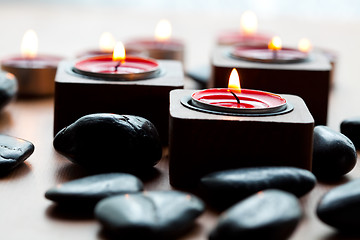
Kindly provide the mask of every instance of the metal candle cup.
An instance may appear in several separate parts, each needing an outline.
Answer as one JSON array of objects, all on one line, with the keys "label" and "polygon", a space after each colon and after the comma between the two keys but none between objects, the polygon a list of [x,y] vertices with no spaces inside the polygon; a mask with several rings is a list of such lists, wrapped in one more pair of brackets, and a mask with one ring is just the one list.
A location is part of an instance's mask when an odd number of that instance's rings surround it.
[{"label": "metal candle cup", "polygon": [[230,54],[233,58],[236,58],[248,61],[258,62],[271,63],[294,63],[303,62],[308,59],[308,53],[302,52],[296,49],[290,48],[283,48],[279,50],[272,50],[267,48],[267,46],[239,46],[233,48]]},{"label": "metal candle cup", "polygon": [[180,40],[170,39],[164,40],[162,41],[154,39],[148,38],[150,39],[136,39],[126,44],[126,49],[132,51],[139,51],[147,55],[152,58],[159,59],[167,59],[178,60],[183,62],[184,58],[184,44]]},{"label": "metal candle cup", "polygon": [[126,56],[125,60],[121,63],[113,60],[111,55],[106,55],[104,56],[100,56],[83,59],[76,62],[73,68],[73,71],[79,74],[95,78],[115,80],[139,80],[151,78],[158,75],[160,72],[160,68],[158,63],[154,59],[144,58],[132,56]]},{"label": "metal candle cup", "polygon": [[6,58],[1,61],[1,66],[2,70],[9,72],[15,75],[17,79],[18,83],[18,95],[27,97],[42,96],[52,95],[54,92],[54,81],[58,64],[61,59],[60,57],[51,56],[43,55],[39,55],[33,58],[28,58],[17,56]]}]

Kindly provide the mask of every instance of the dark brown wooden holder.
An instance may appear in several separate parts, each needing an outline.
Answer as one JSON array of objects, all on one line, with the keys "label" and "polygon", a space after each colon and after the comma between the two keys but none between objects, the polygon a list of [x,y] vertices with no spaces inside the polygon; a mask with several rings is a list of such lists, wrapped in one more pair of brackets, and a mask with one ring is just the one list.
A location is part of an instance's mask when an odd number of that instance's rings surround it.
[{"label": "dark brown wooden holder", "polygon": [[168,144],[169,99],[169,91],[176,89],[182,89],[184,85],[184,81],[182,65],[179,61],[169,60],[159,60],[160,67],[161,71],[159,75],[153,78],[133,81],[118,81],[99,79],[94,79],[75,73],[72,69],[74,61],[63,61],[59,65],[55,80],[55,95],[54,118],[54,134],[75,121],[82,116],[93,113],[114,113],[141,116],[151,121],[156,127],[164,145]]},{"label": "dark brown wooden holder", "polygon": [[258,166],[293,166],[305,169],[311,170],[314,120],[305,103],[300,97],[292,95],[282,95],[293,107],[293,111],[287,111],[283,114],[270,116],[232,116],[208,113],[194,110],[185,106],[181,101],[192,94],[195,90],[175,90],[170,92],[170,119],[169,142],[169,164],[170,182],[174,187],[185,188],[194,188],[201,177],[211,172],[227,169]]},{"label": "dark brown wooden holder", "polygon": [[272,92],[279,94],[293,94],[302,97],[314,118],[316,125],[326,125],[327,121],[328,102],[331,80],[330,74],[331,70],[331,65],[329,60],[322,52],[313,52],[307,61],[298,63],[279,64],[252,62],[238,59],[230,57],[231,47],[218,46],[215,50],[212,56],[212,75],[209,87],[218,87],[222,88],[227,87],[229,76],[232,69],[236,68],[239,73],[241,82],[241,87],[249,89],[254,89]]}]

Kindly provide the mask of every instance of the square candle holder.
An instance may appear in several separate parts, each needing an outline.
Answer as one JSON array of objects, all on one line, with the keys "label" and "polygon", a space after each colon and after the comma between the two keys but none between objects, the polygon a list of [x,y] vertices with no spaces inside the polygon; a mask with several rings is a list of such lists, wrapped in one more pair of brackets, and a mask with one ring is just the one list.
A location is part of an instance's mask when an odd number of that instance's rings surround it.
[{"label": "square candle holder", "polygon": [[54,134],[75,121],[79,118],[85,115],[95,113],[111,113],[142,116],[153,123],[157,129],[163,145],[168,145],[169,102],[169,91],[176,89],[182,89],[184,86],[184,81],[182,65],[179,61],[169,60],[159,60],[160,74],[148,79],[122,81],[94,78],[93,79],[73,71],[74,61],[63,61],[59,65],[55,80],[54,130]]},{"label": "square candle holder", "polygon": [[294,63],[267,63],[255,62],[231,57],[231,47],[218,46],[214,51],[212,57],[212,75],[209,87],[227,87],[229,76],[232,69],[236,68],[240,75],[241,87],[249,89],[255,89],[284,94],[292,94],[302,97],[315,120],[316,125],[327,125],[328,101],[331,82],[331,65],[329,59],[321,52],[315,52],[311,53],[306,61]]},{"label": "square candle holder", "polygon": [[292,166],[311,170],[312,160],[313,135],[314,121],[305,103],[300,97],[292,95],[282,95],[293,108],[279,115],[267,116],[236,116],[216,114],[194,110],[185,104],[195,90],[175,90],[170,92],[170,119],[169,142],[169,166],[170,182],[174,187],[185,188],[194,188],[201,177],[209,173],[227,169],[260,166]]}]

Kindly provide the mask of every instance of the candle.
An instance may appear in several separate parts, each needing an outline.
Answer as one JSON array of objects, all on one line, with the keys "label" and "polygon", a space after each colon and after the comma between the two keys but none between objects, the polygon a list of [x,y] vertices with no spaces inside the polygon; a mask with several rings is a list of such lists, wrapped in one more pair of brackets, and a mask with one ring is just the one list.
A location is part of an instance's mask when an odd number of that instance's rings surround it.
[{"label": "candle", "polygon": [[257,33],[258,22],[257,17],[254,12],[250,11],[246,11],[241,15],[240,26],[240,31],[225,31],[220,34],[218,38],[218,44],[223,45],[244,45],[248,46],[261,45],[266,45],[271,38],[270,36],[263,34]]},{"label": "candle", "polygon": [[[99,47],[96,49],[92,49],[85,51],[81,53],[76,56],[78,58],[83,58],[97,56],[113,54],[112,53],[116,44],[116,40],[110,32],[103,32],[100,37],[99,40]],[[129,55],[141,55],[139,54],[145,55],[140,52],[141,51],[137,51],[134,49],[130,51],[129,50],[127,51]]]},{"label": "candle", "polygon": [[21,50],[22,56],[13,56],[6,58],[1,61],[1,65],[2,69],[15,75],[18,82],[18,95],[28,97],[52,95],[54,92],[54,80],[58,64],[61,59],[60,57],[47,55],[37,55],[38,39],[36,33],[32,30],[28,30],[25,34],[22,41]]},{"label": "candle", "polygon": [[310,40],[306,38],[301,38],[298,43],[298,47],[299,51],[307,53],[312,49],[312,46]]},{"label": "candle", "polygon": [[160,68],[158,63],[156,60],[148,58],[144,58],[133,56],[126,56],[126,52],[124,47],[122,43],[118,42],[115,47],[112,55],[106,55],[86,58],[82,59],[75,63],[73,70],[75,72],[86,76],[104,79],[121,80],[138,80],[147,79],[156,76],[160,73]]},{"label": "candle", "polygon": [[[263,166],[290,166],[311,169],[313,138],[314,120],[303,100],[299,96],[289,95],[282,96],[294,106],[291,111],[287,110],[277,114],[238,114],[215,111],[205,111],[201,108],[191,107],[191,95],[195,92],[192,90],[175,90],[170,92],[169,135],[169,176],[170,184],[177,188],[186,188],[190,189],[194,187],[194,182],[199,182],[200,178],[209,173],[227,169]],[[240,93],[245,93],[243,88]],[[281,141],[281,147],[278,146]]]},{"label": "candle", "polygon": [[239,75],[235,68],[234,68],[231,73],[229,80],[228,88],[217,88],[202,90],[196,92],[192,94],[192,104],[196,107],[203,109],[217,112],[247,114],[251,114],[274,113],[286,110],[287,106],[286,100],[279,95],[267,92],[247,89],[241,89],[240,84]]},{"label": "candle", "polygon": [[178,60],[183,62],[184,58],[184,45],[181,40],[172,38],[172,30],[170,22],[164,19],[157,24],[155,31],[155,38],[143,38],[135,39],[126,43],[126,49],[132,50],[136,50],[141,51],[146,53],[149,57],[157,59],[169,59]]},{"label": "candle", "polygon": [[233,48],[230,55],[235,58],[242,59],[248,61],[260,62],[269,63],[296,63],[306,61],[308,58],[308,52],[292,48],[283,48],[282,46],[281,39],[276,36],[269,42],[267,47],[263,46],[239,46]]}]

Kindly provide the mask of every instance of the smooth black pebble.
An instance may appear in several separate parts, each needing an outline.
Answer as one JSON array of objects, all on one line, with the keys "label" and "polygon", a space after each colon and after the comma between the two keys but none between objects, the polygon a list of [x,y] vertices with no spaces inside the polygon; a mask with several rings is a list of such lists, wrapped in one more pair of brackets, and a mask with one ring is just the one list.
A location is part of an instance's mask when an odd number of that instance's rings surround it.
[{"label": "smooth black pebble", "polygon": [[0,109],[4,108],[16,95],[18,87],[17,82],[17,81],[14,75],[6,72],[0,71]]},{"label": "smooth black pebble", "polygon": [[221,215],[216,226],[210,234],[210,240],[261,239],[272,239],[276,240],[287,239],[292,233],[296,227],[302,216],[302,210],[297,198],[292,194],[278,190],[266,190],[255,194],[247,198],[228,209]]},{"label": "smooth black pebble", "polygon": [[316,126],[314,129],[313,161],[313,172],[317,177],[325,179],[335,179],[339,178],[347,173],[353,169],[356,164],[357,156],[355,147],[351,140],[344,135],[331,129],[331,128],[324,126]]},{"label": "smooth black pebble", "polygon": [[105,230],[114,235],[132,239],[166,239],[179,236],[184,233],[192,227],[196,218],[204,211],[204,205],[202,201],[192,194],[176,191],[154,191],[148,192],[119,195],[107,198],[99,202],[95,208],[95,216],[101,223]]},{"label": "smooth black pebble", "polygon": [[340,186],[334,188],[325,194],[320,200],[317,207],[316,212],[318,217],[325,223],[333,227],[346,232],[356,232],[359,234],[360,223],[359,219],[360,213],[360,179],[356,179]]},{"label": "smooth black pebble", "polygon": [[316,178],[310,171],[293,167],[256,167],[252,168],[246,168],[227,170],[211,173],[201,178],[200,184],[206,198],[213,206],[223,208],[228,207],[242,199],[247,197],[259,191],[271,188],[283,190],[294,194],[299,197],[310,191],[316,185]]},{"label": "smooth black pebble", "polygon": [[104,198],[118,194],[138,192],[143,190],[143,183],[136,177],[130,174],[124,173],[106,173],[86,177],[70,181],[59,185],[49,190],[45,193],[45,197],[48,199],[63,205],[72,206],[94,206],[99,201]]},{"label": "smooth black pebble", "polygon": [[340,129],[341,133],[348,137],[353,143],[355,145],[356,149],[360,149],[360,117],[353,117],[355,118],[350,118],[346,119],[341,122]]},{"label": "smooth black pebble", "polygon": [[121,115],[104,113],[102,114],[92,114],[81,117],[75,122],[57,133],[53,142],[54,148],[74,162],[84,167],[98,172],[131,171],[141,171],[153,166],[162,158],[162,148],[159,136],[155,127],[151,122],[141,117],[128,115]]},{"label": "smooth black pebble", "polygon": [[0,174],[3,175],[8,173],[26,160],[34,151],[34,145],[30,142],[23,139],[5,135],[0,135]]}]

